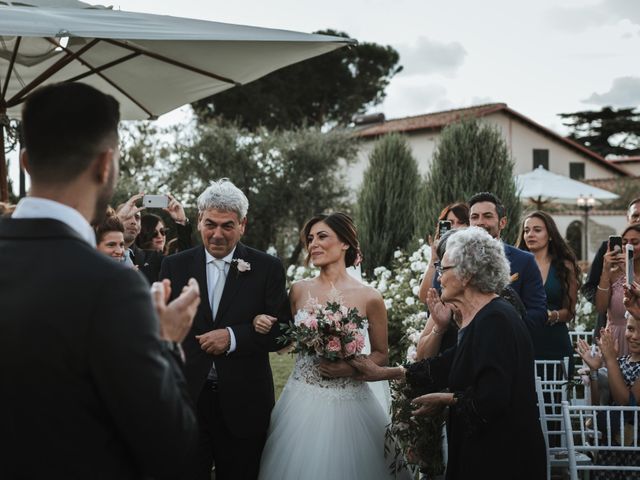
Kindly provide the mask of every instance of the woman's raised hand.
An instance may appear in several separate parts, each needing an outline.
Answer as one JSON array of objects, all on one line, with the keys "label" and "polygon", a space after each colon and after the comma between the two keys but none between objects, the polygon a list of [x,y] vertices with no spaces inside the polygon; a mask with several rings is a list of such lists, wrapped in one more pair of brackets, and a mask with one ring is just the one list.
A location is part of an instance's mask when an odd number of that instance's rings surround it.
[{"label": "woman's raised hand", "polygon": [[577,343],[575,350],[581,357],[590,370],[598,370],[602,365],[602,355],[597,349],[593,349],[585,340],[578,338]]}]

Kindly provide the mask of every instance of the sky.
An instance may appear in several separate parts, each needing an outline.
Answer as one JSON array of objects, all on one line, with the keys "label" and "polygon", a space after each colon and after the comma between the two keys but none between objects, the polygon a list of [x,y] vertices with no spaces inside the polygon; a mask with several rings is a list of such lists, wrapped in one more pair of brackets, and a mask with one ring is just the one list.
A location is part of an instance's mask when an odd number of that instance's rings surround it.
[{"label": "sky", "polygon": [[[599,109],[603,106],[636,107],[640,106],[640,0],[445,0],[325,0],[321,2],[305,0],[121,0],[115,3],[89,1],[112,6],[116,9],[195,18],[206,20],[308,32],[330,28],[345,32],[358,41],[390,45],[399,51],[404,70],[391,80],[384,103],[370,108],[369,113],[383,112],[389,119],[487,103],[502,102],[531,119],[562,134],[568,133],[557,113]],[[163,124],[179,122],[185,115],[173,113],[161,118]]]}]

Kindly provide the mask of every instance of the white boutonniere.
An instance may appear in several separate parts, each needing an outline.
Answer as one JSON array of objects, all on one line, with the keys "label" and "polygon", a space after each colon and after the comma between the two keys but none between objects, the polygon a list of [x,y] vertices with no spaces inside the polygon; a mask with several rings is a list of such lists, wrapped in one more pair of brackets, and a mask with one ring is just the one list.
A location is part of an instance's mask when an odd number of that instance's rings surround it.
[{"label": "white boutonniere", "polygon": [[251,264],[243,259],[237,258],[232,260],[235,263],[237,271],[241,273],[243,273],[251,270]]}]

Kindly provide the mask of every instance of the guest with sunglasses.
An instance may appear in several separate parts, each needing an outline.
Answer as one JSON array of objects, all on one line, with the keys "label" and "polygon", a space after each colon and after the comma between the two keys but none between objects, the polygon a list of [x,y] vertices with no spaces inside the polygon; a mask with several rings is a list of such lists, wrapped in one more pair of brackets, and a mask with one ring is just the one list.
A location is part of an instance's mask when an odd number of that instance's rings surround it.
[{"label": "guest with sunglasses", "polygon": [[[133,262],[151,283],[158,280],[162,261],[166,253],[167,235],[170,230],[165,224],[162,218],[156,214],[146,213],[140,219],[140,232],[135,239],[135,246],[132,246]],[[178,245],[177,251],[185,250],[192,247],[191,234],[191,228],[183,207],[170,193],[168,207],[163,210],[169,214],[175,225],[175,231]]]}]

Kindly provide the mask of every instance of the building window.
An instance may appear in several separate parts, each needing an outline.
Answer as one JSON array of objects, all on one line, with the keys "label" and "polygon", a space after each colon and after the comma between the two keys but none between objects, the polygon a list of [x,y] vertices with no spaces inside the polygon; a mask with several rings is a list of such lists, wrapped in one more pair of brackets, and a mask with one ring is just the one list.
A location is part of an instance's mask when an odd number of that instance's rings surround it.
[{"label": "building window", "polygon": [[541,166],[545,169],[549,170],[549,149],[533,149],[533,170]]},{"label": "building window", "polygon": [[569,175],[571,179],[577,180],[581,180],[585,178],[585,162],[570,162],[569,167]]}]

